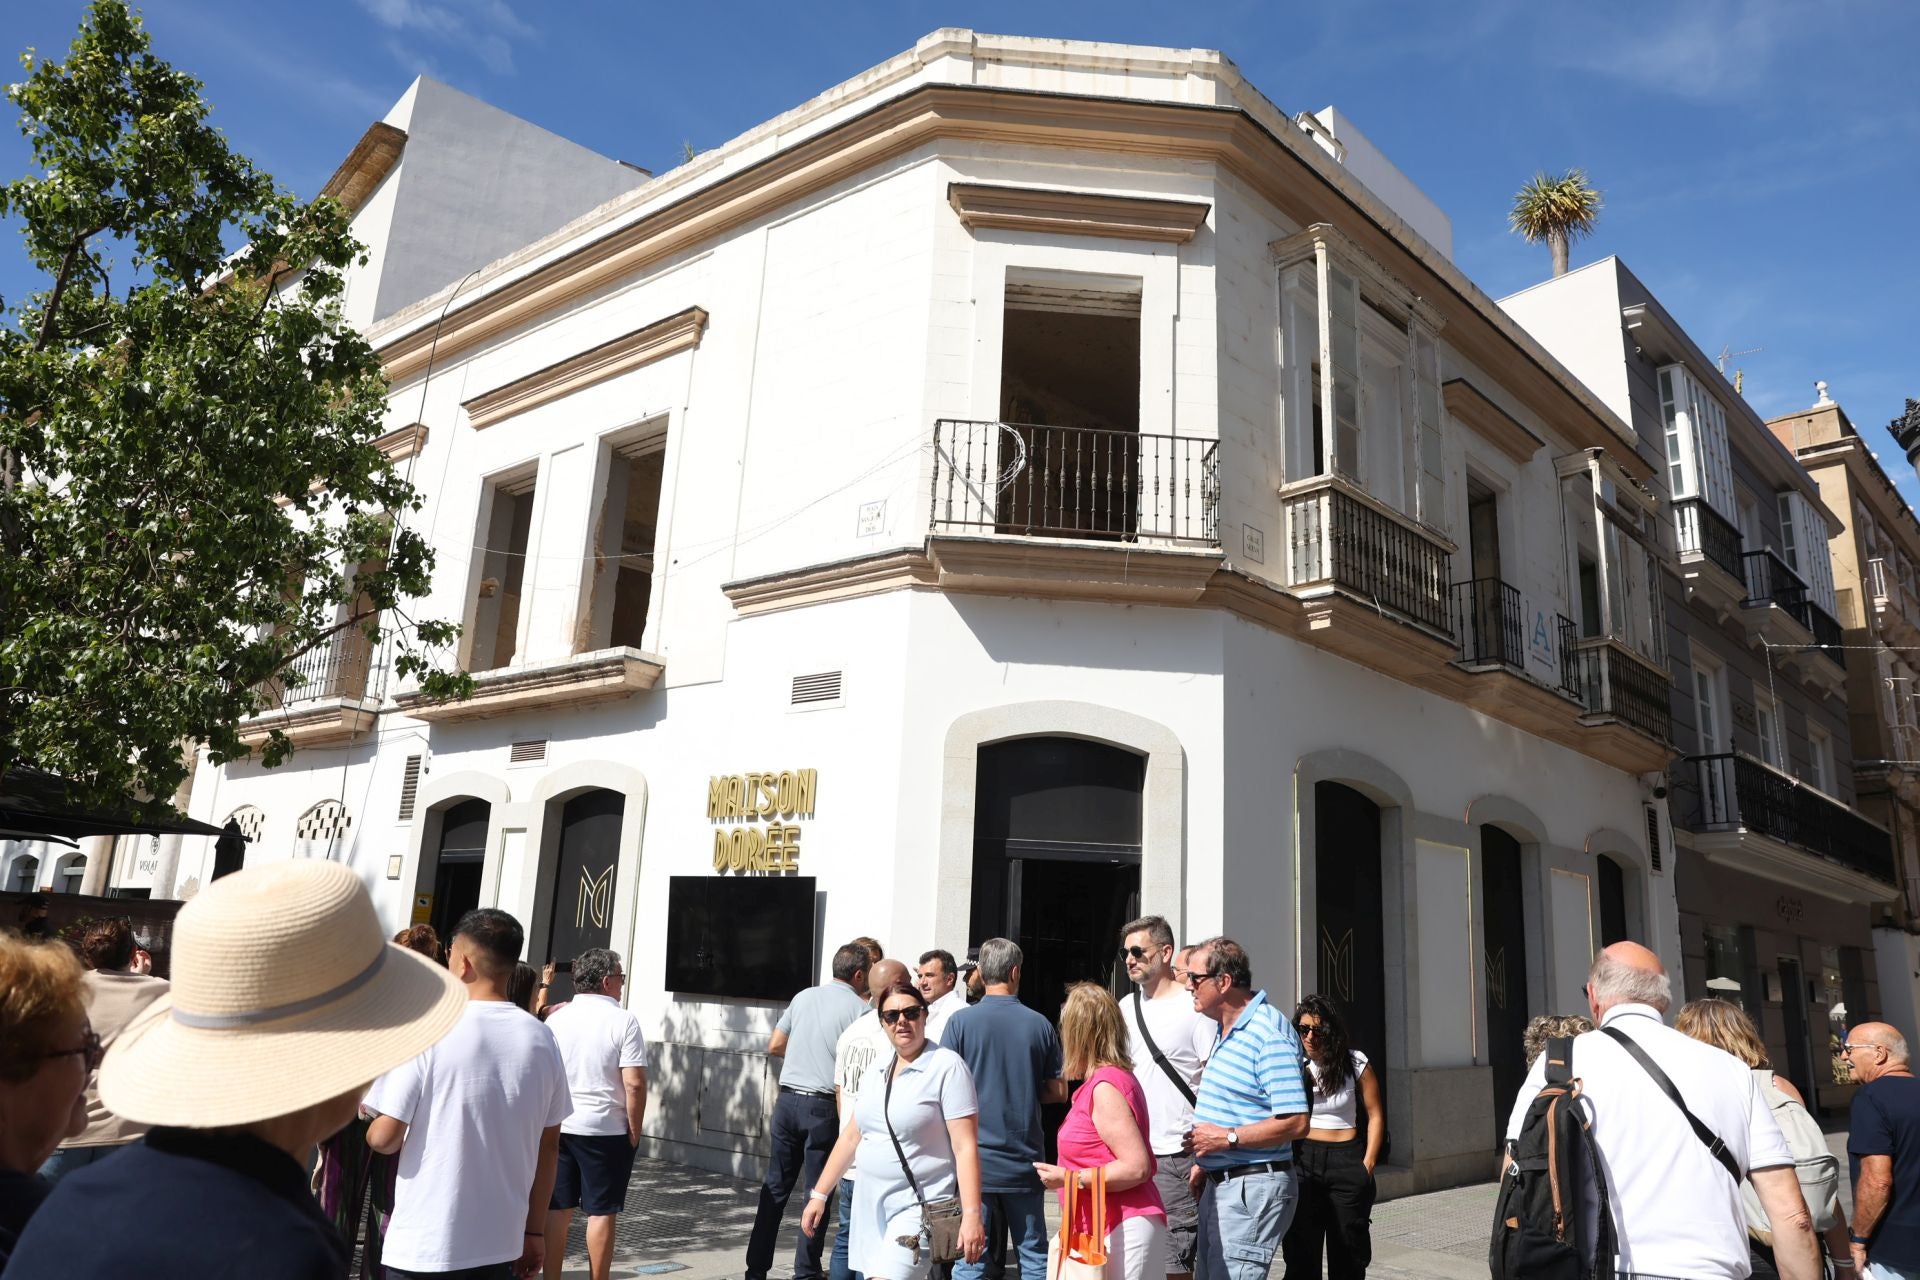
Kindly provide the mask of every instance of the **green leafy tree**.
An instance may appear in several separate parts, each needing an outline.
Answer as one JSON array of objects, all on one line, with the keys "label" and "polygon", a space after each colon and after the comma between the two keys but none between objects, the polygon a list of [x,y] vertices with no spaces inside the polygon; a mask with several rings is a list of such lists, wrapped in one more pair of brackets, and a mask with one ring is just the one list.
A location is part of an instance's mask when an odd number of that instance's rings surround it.
[{"label": "green leafy tree", "polygon": [[[419,677],[432,697],[463,695],[468,682],[436,659],[457,628],[405,617],[401,602],[425,595],[433,562],[429,545],[403,522],[420,499],[374,442],[385,430],[386,386],[375,351],[340,317],[344,270],[364,256],[337,201],[298,202],[212,128],[200,82],[152,55],[148,33],[120,0],[96,0],[62,63],[24,54],[25,79],[6,88],[34,157],[33,171],[0,187],[0,212],[14,220],[45,287],[0,309],[0,769],[28,765],[64,774],[92,802],[124,807],[130,794],[162,801],[176,792],[200,743],[218,763],[248,755],[240,723],[261,709],[264,683],[299,683],[289,664],[356,631],[391,641],[395,672]],[[290,746],[278,731],[261,749],[265,765],[281,763]]]},{"label": "green leafy tree", "polygon": [[1546,242],[1551,250],[1554,277],[1562,276],[1568,271],[1570,242],[1592,232],[1603,204],[1601,192],[1591,185],[1584,170],[1575,167],[1556,177],[1541,170],[1517,192],[1510,216],[1511,228],[1530,243]]}]

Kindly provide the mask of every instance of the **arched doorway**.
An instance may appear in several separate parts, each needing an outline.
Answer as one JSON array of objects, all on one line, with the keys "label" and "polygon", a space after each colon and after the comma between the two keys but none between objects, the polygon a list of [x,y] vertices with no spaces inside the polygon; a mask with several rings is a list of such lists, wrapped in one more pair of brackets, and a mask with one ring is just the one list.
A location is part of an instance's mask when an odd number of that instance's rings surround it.
[{"label": "arched doorway", "polygon": [[1596,876],[1600,923],[1600,942],[1602,947],[1631,939],[1626,869],[1611,856],[1600,854],[1596,858]]},{"label": "arched doorway", "polygon": [[41,860],[31,855],[23,855],[17,858],[10,869],[8,888],[10,892],[29,893],[34,892],[37,887],[36,882]]},{"label": "arched doorway", "polygon": [[1119,992],[1126,977],[1117,962],[1119,928],[1139,912],[1145,758],[1125,749],[1078,738],[1033,737],[982,746],[978,749],[970,937],[1005,936],[1020,944],[1024,955],[1021,1000],[1051,1019],[1056,1018],[1067,986],[1082,980],[1100,982]]},{"label": "arched doorway", "polygon": [[1492,1076],[1496,1146],[1503,1141],[1508,1117],[1527,1070],[1523,1040],[1529,1017],[1527,955],[1523,878],[1523,852],[1519,840],[1500,827],[1485,824],[1480,828],[1483,890],[1482,914],[1487,1016],[1488,1053]]},{"label": "arched doorway", "polygon": [[482,878],[492,807],[485,799],[468,799],[447,809],[442,816],[441,832],[435,866],[432,906],[429,921],[443,942],[448,939],[462,916],[479,905]]},{"label": "arched doorway", "polygon": [[1385,1086],[1387,1006],[1385,967],[1386,936],[1382,908],[1381,810],[1367,795],[1337,782],[1318,782],[1314,791],[1316,964],[1315,983],[1319,993],[1333,999],[1346,1022],[1353,1046],[1368,1055]]},{"label": "arched doorway", "polygon": [[[627,797],[620,792],[598,789],[578,794],[561,805],[560,832],[551,885],[546,954],[542,959],[570,962],[582,950],[611,945],[614,891],[620,835]],[[550,996],[555,1002],[572,997],[571,976],[557,972]]]}]

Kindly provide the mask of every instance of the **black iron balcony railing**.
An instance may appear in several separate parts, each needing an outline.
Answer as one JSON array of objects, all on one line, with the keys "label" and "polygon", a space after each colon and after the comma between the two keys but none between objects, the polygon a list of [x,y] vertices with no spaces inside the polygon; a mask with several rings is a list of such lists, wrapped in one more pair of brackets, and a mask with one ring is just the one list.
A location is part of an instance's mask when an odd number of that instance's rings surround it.
[{"label": "black iron balcony railing", "polygon": [[1461,661],[1470,665],[1499,664],[1518,669],[1525,667],[1525,628],[1520,594],[1517,588],[1499,579],[1484,578],[1453,583],[1449,591],[1454,633],[1458,641]]},{"label": "black iron balcony railing", "polygon": [[1449,548],[1426,534],[1412,522],[1348,491],[1341,482],[1330,477],[1308,488],[1287,494],[1283,499],[1288,524],[1291,585],[1299,588],[1331,583],[1442,634],[1451,635],[1447,595]]},{"label": "black iron balcony railing", "polygon": [[1844,631],[1838,620],[1808,598],[1794,611],[1795,615],[1813,636],[1815,645],[1822,654],[1844,670]]},{"label": "black iron balcony railing", "polygon": [[374,647],[358,626],[341,631],[297,657],[277,676],[259,686],[265,709],[276,709],[330,698],[359,699],[367,696]]},{"label": "black iron balcony railing", "polygon": [[944,419],[935,422],[931,517],[934,529],[981,530],[1003,534],[1124,541],[1148,539],[1217,544],[1220,485],[1217,440],[1091,428]]},{"label": "black iron balcony railing", "polygon": [[1892,885],[1895,881],[1891,836],[1886,831],[1833,800],[1754,759],[1733,753],[1688,757],[1697,777],[1676,779],[1698,789],[1694,812],[1680,815],[1698,830],[1745,830],[1768,836]]},{"label": "black iron balcony railing", "polygon": [[1704,499],[1696,497],[1676,500],[1674,506],[1678,531],[1679,550],[1683,558],[1692,555],[1701,556],[1723,569],[1736,580],[1744,580],[1742,565],[1742,539],[1737,527],[1714,510]]},{"label": "black iron balcony railing", "polygon": [[1769,548],[1743,553],[1746,571],[1747,597],[1743,604],[1748,607],[1763,607],[1770,604],[1796,614],[1807,593],[1806,585],[1778,554]]},{"label": "black iron balcony railing", "polygon": [[1580,641],[1574,651],[1581,702],[1590,714],[1610,716],[1661,742],[1671,741],[1670,676],[1611,639],[1600,638]]},{"label": "black iron balcony railing", "polygon": [[1577,699],[1582,697],[1581,670],[1576,651],[1577,629],[1573,621],[1565,616],[1556,614],[1556,622],[1561,690]]}]

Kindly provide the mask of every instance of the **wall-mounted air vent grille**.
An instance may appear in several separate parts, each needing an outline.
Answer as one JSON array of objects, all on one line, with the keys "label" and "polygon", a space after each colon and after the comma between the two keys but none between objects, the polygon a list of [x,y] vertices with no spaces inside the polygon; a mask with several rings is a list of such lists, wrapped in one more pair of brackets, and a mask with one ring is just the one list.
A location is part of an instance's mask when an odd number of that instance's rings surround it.
[{"label": "wall-mounted air vent grille", "polygon": [[837,704],[843,699],[843,674],[840,670],[792,676],[790,705],[794,707],[810,707]]},{"label": "wall-mounted air vent grille", "polygon": [[1663,873],[1663,848],[1659,810],[1654,806],[1645,806],[1646,827],[1651,871],[1655,874]]},{"label": "wall-mounted air vent grille", "polygon": [[410,822],[414,814],[419,779],[423,757],[419,755],[409,755],[406,760],[397,818],[401,822]]},{"label": "wall-mounted air vent grille", "polygon": [[546,759],[547,739],[516,742],[511,744],[509,764],[525,764],[542,762]]}]

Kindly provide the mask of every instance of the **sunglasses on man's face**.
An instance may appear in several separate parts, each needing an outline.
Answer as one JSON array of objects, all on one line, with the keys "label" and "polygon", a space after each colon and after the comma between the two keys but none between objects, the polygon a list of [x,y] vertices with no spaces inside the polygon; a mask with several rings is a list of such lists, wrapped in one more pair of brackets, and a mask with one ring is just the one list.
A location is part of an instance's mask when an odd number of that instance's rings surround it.
[{"label": "sunglasses on man's face", "polygon": [[1121,955],[1136,961],[1143,960],[1153,953],[1149,949],[1136,946],[1128,946],[1121,949]]},{"label": "sunglasses on man's face", "polygon": [[49,1059],[71,1056],[81,1056],[86,1069],[90,1072],[98,1069],[104,1058],[105,1051],[101,1039],[95,1031],[90,1028],[85,1033],[86,1038],[80,1046],[76,1048],[50,1051],[42,1056]]},{"label": "sunglasses on man's face", "polygon": [[884,1025],[892,1026],[903,1019],[909,1023],[919,1022],[925,1014],[925,1009],[916,1005],[901,1008],[880,1011],[879,1016]]}]

